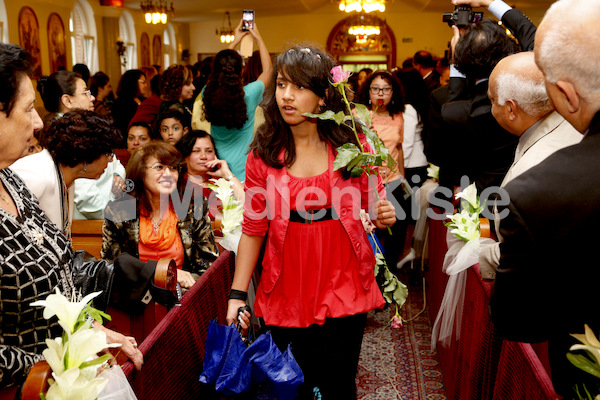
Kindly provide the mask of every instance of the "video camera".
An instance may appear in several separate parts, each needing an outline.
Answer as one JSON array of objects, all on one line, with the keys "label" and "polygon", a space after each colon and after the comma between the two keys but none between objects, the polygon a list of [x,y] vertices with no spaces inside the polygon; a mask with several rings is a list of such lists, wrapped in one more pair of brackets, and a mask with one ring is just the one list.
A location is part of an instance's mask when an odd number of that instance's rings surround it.
[{"label": "video camera", "polygon": [[462,28],[472,23],[481,21],[483,16],[483,12],[473,12],[471,5],[457,5],[452,13],[443,13],[443,22],[446,22],[450,26],[456,25],[458,28]]}]

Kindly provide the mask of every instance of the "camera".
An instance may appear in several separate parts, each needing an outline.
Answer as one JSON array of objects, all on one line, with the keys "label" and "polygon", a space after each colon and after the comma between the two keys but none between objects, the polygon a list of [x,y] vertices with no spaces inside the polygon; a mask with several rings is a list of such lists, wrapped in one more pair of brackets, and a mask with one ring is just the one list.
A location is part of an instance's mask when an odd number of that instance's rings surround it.
[{"label": "camera", "polygon": [[483,16],[483,12],[473,12],[471,5],[457,5],[452,13],[443,13],[443,22],[446,22],[450,26],[456,25],[458,28],[462,28],[472,23],[481,21]]}]

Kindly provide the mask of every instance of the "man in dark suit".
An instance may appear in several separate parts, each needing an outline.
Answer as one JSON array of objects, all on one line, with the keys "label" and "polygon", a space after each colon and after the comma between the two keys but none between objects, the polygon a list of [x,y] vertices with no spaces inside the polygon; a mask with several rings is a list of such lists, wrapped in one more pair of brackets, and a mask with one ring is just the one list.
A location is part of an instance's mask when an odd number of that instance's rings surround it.
[{"label": "man in dark suit", "polygon": [[430,52],[422,50],[417,52],[416,52],[413,58],[413,65],[414,69],[418,71],[421,75],[425,84],[426,88],[429,93],[436,89],[440,86],[439,80],[440,76],[439,72],[436,69],[436,62]]},{"label": "man in dark suit", "polygon": [[461,177],[465,175],[475,182],[479,192],[490,186],[499,186],[512,161],[518,139],[502,128],[493,117],[491,111],[491,103],[487,96],[489,75],[495,66],[503,57],[519,51],[518,44],[506,35],[505,31],[492,21],[487,19],[478,23],[467,26],[462,34],[453,25],[454,35],[451,44],[454,61],[451,68],[447,102],[441,108],[443,127],[446,131],[445,153],[449,158],[446,166],[440,165],[440,182],[449,186],[458,185]]},{"label": "man in dark suit", "polygon": [[549,341],[549,350],[553,381],[557,392],[570,398],[574,397],[573,386],[584,384],[593,395],[599,394],[598,379],[575,368],[566,358],[570,346],[576,342],[569,334],[583,332],[587,323],[597,335],[600,328],[598,285],[600,281],[600,259],[598,253],[600,216],[600,83],[598,41],[600,34],[600,3],[593,0],[560,0],[552,5],[546,14],[536,34],[535,60],[545,78],[547,91],[557,111],[580,132],[585,135],[580,143],[556,152],[539,165],[519,176],[505,187],[511,199],[508,216],[500,222],[500,232],[505,241],[500,245],[501,255],[490,305],[491,316],[499,333],[506,339],[527,342]]},{"label": "man in dark suit", "polygon": [[[521,48],[505,34],[505,30],[489,19],[466,27],[462,33],[454,26],[454,36],[451,42],[451,49],[453,56],[448,90],[440,89],[432,94],[430,116],[430,128],[426,135],[434,157],[440,164],[440,185],[450,187],[460,184],[460,178],[465,175],[475,182],[479,191],[491,186],[499,186],[512,162],[518,139],[502,128],[493,117],[491,111],[491,103],[487,96],[489,75],[497,63],[503,58],[520,50],[532,50],[536,27],[519,10],[513,9],[500,0],[455,0],[454,4],[467,4],[473,7],[486,7],[511,30],[520,43]],[[445,98],[445,103],[440,109],[438,104]],[[469,157],[460,157],[466,153]]]}]

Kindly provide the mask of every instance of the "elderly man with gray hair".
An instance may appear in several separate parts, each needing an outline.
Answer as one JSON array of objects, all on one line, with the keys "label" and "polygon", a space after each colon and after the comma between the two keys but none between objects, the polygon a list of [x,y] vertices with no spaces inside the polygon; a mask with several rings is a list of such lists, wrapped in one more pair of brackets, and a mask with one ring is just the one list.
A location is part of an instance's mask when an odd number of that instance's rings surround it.
[{"label": "elderly man with gray hair", "polygon": [[544,75],[547,92],[556,110],[584,136],[580,143],[555,152],[542,163],[517,177],[505,187],[510,196],[509,213],[499,224],[503,241],[500,246],[501,255],[490,303],[490,312],[498,333],[506,339],[527,342],[548,341],[553,382],[557,393],[569,398],[576,398],[575,384],[580,393],[586,393],[582,385],[594,395],[600,392],[599,379],[572,366],[566,356],[571,346],[577,342],[570,334],[583,332],[586,323],[596,335],[600,330],[598,284],[600,280],[600,155],[600,59],[600,2],[596,0],[560,0],[550,7],[538,28],[535,39],[535,61]]},{"label": "elderly man with gray hair", "polygon": [[[488,94],[492,104],[492,114],[501,127],[519,138],[514,160],[500,187],[506,186],[510,181],[543,161],[556,151],[580,142],[583,136],[559,114],[554,109],[548,97],[544,82],[544,76],[535,63],[533,52],[522,52],[507,57],[500,61],[490,75]],[[479,263],[482,278],[490,280],[495,278],[496,270],[500,260],[500,244],[497,242],[481,248]],[[499,231],[500,216],[494,206],[495,225],[498,239],[503,241]],[[496,200],[497,204],[507,205],[509,201],[500,194]]]}]

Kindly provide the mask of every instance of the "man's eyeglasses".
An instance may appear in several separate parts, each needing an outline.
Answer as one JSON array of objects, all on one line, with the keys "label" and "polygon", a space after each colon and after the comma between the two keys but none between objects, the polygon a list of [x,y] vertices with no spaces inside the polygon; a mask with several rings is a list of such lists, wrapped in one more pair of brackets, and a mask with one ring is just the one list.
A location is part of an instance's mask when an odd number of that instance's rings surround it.
[{"label": "man's eyeglasses", "polygon": [[390,94],[392,91],[392,87],[388,87],[380,88],[375,86],[371,86],[373,87],[370,87],[370,93],[373,94],[379,94],[381,93],[386,94]]}]

